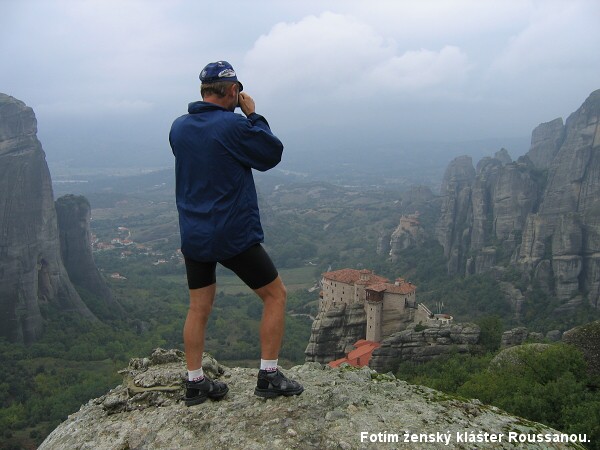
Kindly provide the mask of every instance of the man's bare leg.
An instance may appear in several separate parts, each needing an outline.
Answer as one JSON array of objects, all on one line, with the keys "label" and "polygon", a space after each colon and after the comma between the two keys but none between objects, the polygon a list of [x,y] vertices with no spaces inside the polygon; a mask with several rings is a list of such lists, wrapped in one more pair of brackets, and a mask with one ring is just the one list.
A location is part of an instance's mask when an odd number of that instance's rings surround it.
[{"label": "man's bare leg", "polygon": [[[201,375],[202,357],[204,349],[205,329],[213,305],[216,289],[216,283],[203,288],[190,290],[190,305],[183,332],[186,360],[189,379],[184,399],[186,406],[193,406],[202,403],[207,399],[218,400],[222,399],[228,392],[228,387],[224,382],[214,381],[205,376]],[[199,372],[199,377],[191,378],[193,372]]]},{"label": "man's bare leg", "polygon": [[[301,384],[293,380],[288,379],[276,366],[284,332],[285,312],[285,307],[287,295],[285,287],[279,275],[274,281],[255,291],[264,302],[263,314],[260,328],[261,350],[261,369],[258,374],[257,385],[254,392],[258,397],[271,398],[281,395],[288,396],[301,394],[304,389]],[[263,362],[265,366],[263,371]]]},{"label": "man's bare leg", "polygon": [[190,296],[190,304],[183,332],[184,346],[188,371],[197,370],[202,366],[202,355],[204,350],[205,330],[206,326],[214,301],[216,289],[216,283],[203,288],[189,290]]},{"label": "man's bare leg", "polygon": [[284,332],[285,316],[285,309],[287,294],[286,289],[279,275],[275,280],[263,287],[256,290],[255,291],[262,300],[264,305],[262,318],[260,327],[261,359],[266,360],[277,360],[282,342]]}]

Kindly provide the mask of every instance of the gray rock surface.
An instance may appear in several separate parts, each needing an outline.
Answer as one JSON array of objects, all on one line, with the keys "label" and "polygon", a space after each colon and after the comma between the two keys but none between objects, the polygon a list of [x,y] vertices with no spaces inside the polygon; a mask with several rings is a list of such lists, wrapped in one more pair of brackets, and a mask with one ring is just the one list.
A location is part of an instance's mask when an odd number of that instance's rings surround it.
[{"label": "gray rock surface", "polygon": [[[516,246],[515,233],[520,234],[526,225],[528,214],[535,210],[539,202],[540,188],[537,181],[530,173],[531,166],[525,161],[513,162],[504,148],[496,154],[496,158],[487,157],[478,162],[476,175],[468,169],[472,167],[470,158],[462,157],[456,159],[449,165],[440,191],[443,199],[440,219],[436,227],[436,237],[444,249],[445,255],[448,259],[448,270],[449,274],[464,273],[482,273],[491,269],[497,261],[489,259],[489,251],[481,251],[492,242],[507,242],[505,252],[510,254]],[[467,254],[476,254],[472,259],[467,258]]]},{"label": "gray rock surface", "polygon": [[389,252],[392,261],[396,261],[401,251],[410,247],[418,246],[424,242],[426,234],[424,230],[420,225],[411,229],[406,229],[399,225],[390,236],[390,252]]},{"label": "gray rock surface", "polygon": [[527,340],[529,333],[528,329],[525,327],[518,327],[507,331],[503,332],[501,339],[501,347],[503,348],[517,346],[523,344]]},{"label": "gray rock surface", "polygon": [[427,362],[437,357],[455,352],[462,353],[467,353],[477,348],[477,344],[479,340],[480,330],[477,325],[468,323],[457,323],[445,325],[433,326],[423,329],[418,326],[396,333],[381,341],[381,347],[374,350],[369,365],[372,369],[382,372],[397,370],[399,366],[405,363],[416,364]]},{"label": "gray rock surface", "polygon": [[575,346],[583,353],[587,363],[589,372],[596,376],[600,376],[600,321],[596,321],[585,325],[579,326],[565,332],[562,337],[562,341]]},{"label": "gray rock surface", "polygon": [[522,346],[525,342],[532,343],[540,343],[546,340],[555,341],[560,340],[561,332],[557,330],[550,331],[546,337],[543,333],[530,331],[525,327],[517,327],[503,332],[501,339],[501,347],[505,348],[517,346]]},{"label": "gray rock surface", "polygon": [[[560,311],[573,310],[583,303],[579,297],[585,295],[590,305],[600,308],[600,89],[588,97],[579,109],[569,116],[565,124],[559,119],[538,126],[532,133],[531,147],[528,153],[513,163],[504,149],[479,161],[475,174],[469,157],[459,157],[449,164],[440,191],[442,198],[441,215],[435,230],[436,238],[444,248],[449,274],[473,274],[495,271],[495,267],[513,264],[524,274],[524,280],[530,289],[535,280],[548,295],[555,296],[561,301]],[[499,251],[493,259],[487,247],[496,246]]]},{"label": "gray rock surface", "polygon": [[559,330],[551,330],[546,333],[545,339],[551,342],[557,342],[561,340],[562,336],[563,333]]},{"label": "gray rock surface", "polygon": [[77,287],[85,289],[91,293],[98,299],[97,304],[89,306],[97,315],[104,318],[111,317],[118,317],[124,315],[124,310],[114,297],[110,289],[102,277],[95,264],[92,251],[90,224],[91,208],[87,199],[82,196],[66,195],[56,200],[55,205],[59,231],[61,256],[70,279]]},{"label": "gray rock surface", "polygon": [[512,159],[507,149],[503,148],[494,154],[494,158],[500,161],[504,165],[512,163]]},{"label": "gray rock surface", "polygon": [[[180,351],[157,351],[152,357],[132,360],[128,368],[123,371],[124,382],[104,396],[91,400],[54,430],[40,446],[40,450],[86,449],[103,450],[132,449],[244,449],[253,450],[276,449],[366,449],[386,447],[420,449],[444,448],[471,449],[475,444],[460,441],[457,437],[469,433],[504,434],[504,441],[497,443],[478,443],[477,448],[515,448],[515,444],[507,442],[508,433],[558,433],[548,427],[513,416],[475,400],[458,399],[425,387],[410,385],[389,375],[379,374],[368,369],[332,369],[313,362],[291,368],[285,373],[305,385],[305,392],[299,396],[266,400],[255,397],[256,369],[222,367],[214,360],[205,360],[205,367],[212,365],[211,374],[216,374],[231,387],[228,395],[219,402],[209,401],[187,409],[180,400],[183,392],[184,362]],[[434,435],[438,433],[448,433],[448,446],[443,440],[403,444],[405,433]],[[399,443],[369,443],[369,436],[379,434],[386,436],[398,435]],[[569,448],[564,444],[528,444],[527,448]],[[367,432],[366,440],[361,440],[361,432]]]},{"label": "gray rock surface", "polygon": [[524,365],[524,359],[526,359],[528,354],[534,354],[531,352],[542,353],[552,346],[548,344],[536,343],[530,343],[528,344],[521,344],[512,346],[504,349],[497,354],[490,362],[489,369],[493,371],[498,368],[508,366],[506,365],[516,366]]},{"label": "gray rock surface", "polygon": [[537,265],[534,270],[533,276],[533,280],[538,283],[541,289],[548,295],[552,295],[554,291],[554,276],[552,268],[552,264],[550,260],[545,259],[540,261]]},{"label": "gray rock surface", "polygon": [[490,222],[490,218],[493,213],[490,201],[491,195],[491,187],[495,185],[499,174],[502,169],[502,164],[500,160],[493,158],[485,157],[477,164],[477,176],[473,182],[473,192],[471,200],[472,204],[473,224],[470,234],[470,246],[467,250],[478,251],[484,247],[491,237],[492,228]]},{"label": "gray rock surface", "polygon": [[564,129],[564,140],[556,138],[561,144],[548,169],[548,179],[543,198],[536,215],[530,218],[523,234],[523,242],[520,248],[518,263],[527,268],[537,265],[540,260],[550,256],[555,279],[554,291],[559,299],[565,302],[578,293],[587,292],[589,303],[595,307],[599,306],[600,288],[600,212],[600,90],[592,93],[578,110],[567,119]]},{"label": "gray rock surface", "polygon": [[496,256],[497,252],[495,248],[491,247],[483,247],[477,254],[475,258],[474,265],[474,269],[473,273],[478,274],[483,273],[488,271],[494,267],[496,263]]},{"label": "gray rock surface", "polygon": [[436,237],[444,249],[444,254],[448,260],[448,273],[457,273],[463,270],[466,258],[470,236],[470,230],[473,218],[471,203],[472,184],[475,177],[475,170],[470,156],[460,156],[452,161],[446,170],[440,190],[442,198],[441,213],[435,231]]},{"label": "gray rock surface", "polygon": [[391,234],[383,232],[378,236],[377,242],[377,246],[376,251],[377,255],[382,256],[387,256],[390,252],[390,244]]},{"label": "gray rock surface", "polygon": [[344,357],[346,353],[353,349],[352,345],[357,341],[365,338],[366,332],[366,323],[367,319],[363,304],[356,303],[348,306],[344,304],[339,307],[329,309],[327,312],[320,312],[313,322],[309,342],[305,351],[306,361],[313,361],[321,363],[327,363],[333,360]]},{"label": "gray rock surface", "polygon": [[537,205],[539,187],[532,177],[528,167],[519,163],[511,163],[503,166],[490,190],[492,215],[492,232],[495,239],[506,240],[513,231],[522,231],[528,214],[534,210]]},{"label": "gray rock surface", "polygon": [[[391,260],[394,262],[398,260],[402,250],[414,245],[421,245],[427,237],[427,233],[424,228],[420,225],[415,229],[411,230],[402,229],[403,227],[399,225],[393,230],[388,230],[380,235],[377,246],[377,253],[380,255],[389,255]],[[413,186],[406,192],[402,193],[401,199],[398,203],[403,216],[412,215],[419,217],[421,213],[425,212],[425,214],[432,211],[439,212],[441,203],[441,197],[435,196],[429,187],[425,186]],[[380,238],[387,238],[387,242],[382,242]]]},{"label": "gray rock surface", "polygon": [[42,305],[68,312],[74,312],[90,319],[96,319],[79,296],[70,281],[61,259],[59,238],[50,175],[42,147],[37,137],[37,123],[33,110],[17,99],[0,93],[0,322],[0,336],[14,342],[31,342],[39,338],[43,330]]},{"label": "gray rock surface", "polygon": [[511,308],[517,318],[520,317],[523,302],[525,300],[522,292],[511,283],[507,282],[500,282],[499,285],[501,291],[508,304],[511,305]]},{"label": "gray rock surface", "polygon": [[548,169],[559,150],[564,140],[565,134],[564,124],[562,118],[558,118],[552,121],[538,125],[532,132],[531,143],[530,149],[527,155],[537,169]]}]

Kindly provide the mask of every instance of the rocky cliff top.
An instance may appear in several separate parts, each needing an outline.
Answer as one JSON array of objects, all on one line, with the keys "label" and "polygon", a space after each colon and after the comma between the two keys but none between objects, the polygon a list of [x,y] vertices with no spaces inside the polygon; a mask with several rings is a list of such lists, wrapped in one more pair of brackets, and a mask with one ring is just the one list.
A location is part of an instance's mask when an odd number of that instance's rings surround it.
[{"label": "rocky cliff top", "polygon": [[453,189],[455,185],[470,184],[474,179],[476,174],[471,157],[467,155],[463,155],[456,158],[450,162],[445,172],[440,189],[441,196],[446,195],[448,191]]},{"label": "rocky cliff top", "polygon": [[580,326],[576,327],[564,333],[563,337],[563,341],[569,344],[576,346],[583,354],[588,364],[588,369],[591,374],[596,376],[600,376],[600,321],[596,321]]},{"label": "rocky cliff top", "polygon": [[[204,361],[205,371],[229,384],[230,390],[226,398],[219,402],[208,401],[198,406],[187,408],[181,400],[185,370],[182,351],[157,349],[149,358],[133,359],[125,370],[123,383],[102,397],[90,401],[52,432],[42,444],[39,449],[105,449],[226,448],[263,449],[270,448],[293,449],[350,449],[375,448],[398,436],[398,447],[415,449],[428,448],[473,448],[473,444],[462,438],[485,433],[502,437],[500,442],[477,443],[477,448],[514,448],[514,443],[508,443],[509,431],[520,435],[530,433],[557,433],[545,426],[509,415],[496,408],[484,405],[476,400],[457,399],[428,388],[411,385],[390,375],[379,374],[367,368],[357,369],[350,368],[334,369],[312,362],[289,369],[285,372],[305,385],[305,391],[301,396],[266,400],[255,397],[253,391],[256,381],[256,369],[224,367],[206,354]],[[528,444],[528,448],[567,448],[566,444]],[[417,441],[403,443],[406,436]]]},{"label": "rocky cliff top", "polygon": [[8,142],[2,146],[3,141],[10,141],[16,138],[20,138],[24,136],[34,136],[37,132],[37,122],[33,110],[21,101],[6,94],[0,93],[0,116],[2,119],[0,122],[0,154],[10,148]]}]

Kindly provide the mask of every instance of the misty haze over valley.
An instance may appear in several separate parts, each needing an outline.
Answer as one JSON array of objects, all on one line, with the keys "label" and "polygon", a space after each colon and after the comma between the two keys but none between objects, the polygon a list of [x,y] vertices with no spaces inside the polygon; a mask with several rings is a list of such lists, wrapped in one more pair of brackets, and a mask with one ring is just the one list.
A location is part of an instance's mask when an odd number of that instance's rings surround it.
[{"label": "misty haze over valley", "polygon": [[[476,438],[513,434],[527,448],[600,448],[600,3],[596,0],[462,0],[394,1],[330,0],[295,2],[230,0],[227,4],[192,1],[98,0],[85,1],[5,0],[0,1],[0,356],[0,449],[125,448],[217,447],[224,448],[364,448],[359,428],[372,439],[405,428],[421,440],[413,448],[460,444],[499,448]],[[263,304],[231,271],[218,266],[215,304],[207,325],[205,367],[209,376],[227,381],[232,389],[225,399],[188,408],[183,403],[185,369],[182,330],[189,304],[175,193],[175,163],[168,139],[171,123],[200,98],[199,72],[207,63],[226,59],[284,147],[282,162],[267,172],[253,171],[266,247],[287,288],[285,332],[278,364],[306,386],[303,396],[256,402],[250,385],[261,357],[259,328]]]}]

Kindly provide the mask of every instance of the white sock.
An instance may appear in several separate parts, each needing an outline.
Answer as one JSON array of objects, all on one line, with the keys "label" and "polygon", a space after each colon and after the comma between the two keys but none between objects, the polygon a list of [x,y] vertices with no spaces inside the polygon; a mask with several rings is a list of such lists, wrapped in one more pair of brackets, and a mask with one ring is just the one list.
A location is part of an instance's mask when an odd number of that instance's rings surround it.
[{"label": "white sock", "polygon": [[260,368],[262,370],[271,371],[273,371],[277,370],[278,362],[278,360],[267,360],[261,359]]},{"label": "white sock", "polygon": [[189,371],[188,369],[188,380],[191,381],[201,381],[204,377],[203,367],[199,368],[200,369]]}]

